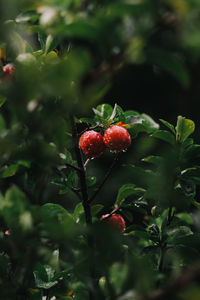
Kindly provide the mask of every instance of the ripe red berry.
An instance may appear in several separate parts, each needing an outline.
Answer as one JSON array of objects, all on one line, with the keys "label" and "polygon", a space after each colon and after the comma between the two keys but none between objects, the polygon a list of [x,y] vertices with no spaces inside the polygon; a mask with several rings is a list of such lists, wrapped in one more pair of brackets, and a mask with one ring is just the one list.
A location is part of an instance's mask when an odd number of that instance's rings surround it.
[{"label": "ripe red berry", "polygon": [[103,154],[105,150],[105,146],[103,140],[103,136],[99,133],[93,130],[89,130],[89,131],[84,132],[81,136],[79,140],[79,147],[88,158],[94,158],[98,157]]},{"label": "ripe red berry", "polygon": [[4,76],[7,78],[12,78],[14,74],[15,70],[15,68],[12,64],[8,64],[4,66],[3,67]]},{"label": "ripe red berry", "polygon": [[103,139],[106,146],[112,151],[117,153],[118,152],[125,151],[131,144],[131,138],[129,133],[127,129],[121,126],[115,125],[111,126],[105,131],[105,133]]},{"label": "ripe red berry", "polygon": [[103,215],[100,220],[104,223],[109,225],[116,230],[117,230],[117,232],[121,233],[125,230],[126,224],[124,218],[119,214],[111,214],[113,215],[105,214],[107,215]]}]

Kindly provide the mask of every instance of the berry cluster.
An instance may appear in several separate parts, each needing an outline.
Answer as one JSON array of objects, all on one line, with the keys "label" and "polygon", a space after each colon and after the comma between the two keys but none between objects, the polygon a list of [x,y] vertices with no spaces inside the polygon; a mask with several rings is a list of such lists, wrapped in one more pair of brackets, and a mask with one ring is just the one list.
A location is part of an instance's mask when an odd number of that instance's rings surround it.
[{"label": "berry cluster", "polygon": [[[127,129],[122,126],[118,125],[112,125],[105,131],[104,136],[97,132],[93,130],[88,130],[82,134],[79,140],[79,147],[83,152],[89,159],[100,157],[104,152],[107,147],[111,151],[117,153],[124,151],[131,145],[131,138],[129,133]],[[125,229],[126,225],[124,218],[119,214],[106,214],[101,217],[101,222],[109,226],[118,232],[123,233]]]},{"label": "berry cluster", "polygon": [[88,158],[94,158],[98,157],[103,154],[106,148],[107,148],[111,151],[117,153],[123,151],[125,151],[131,144],[131,138],[129,133],[127,129],[121,126],[117,125],[111,125],[105,132],[103,137],[100,133],[99,133],[93,130],[90,130],[83,133],[80,138],[79,143],[79,147]]}]

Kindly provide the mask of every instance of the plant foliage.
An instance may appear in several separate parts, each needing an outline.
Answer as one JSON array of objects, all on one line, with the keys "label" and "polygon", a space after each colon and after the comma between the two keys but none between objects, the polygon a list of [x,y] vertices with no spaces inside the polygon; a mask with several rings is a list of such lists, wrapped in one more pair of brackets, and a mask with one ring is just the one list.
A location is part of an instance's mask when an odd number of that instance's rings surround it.
[{"label": "plant foliage", "polygon": [[[33,300],[73,299],[80,300],[148,300],[165,299],[182,300],[199,299],[200,293],[198,282],[200,275],[199,251],[200,247],[200,201],[198,193],[200,184],[200,146],[191,137],[195,129],[194,121],[178,115],[176,125],[162,119],[155,121],[148,114],[124,109],[117,104],[101,103],[112,84],[114,76],[124,65],[148,63],[173,76],[186,89],[190,83],[190,77],[184,61],[183,53],[189,58],[194,44],[196,45],[194,59],[199,59],[198,18],[195,10],[198,6],[198,1],[164,1],[162,5],[157,1],[110,1],[50,0],[10,1],[2,0],[0,4],[0,59],[1,63],[0,82],[0,290],[0,299]],[[122,126],[128,130],[132,139],[132,144],[125,153],[110,153],[107,149],[102,157],[88,161],[78,147],[79,135],[88,130],[95,130],[103,134],[110,125]],[[164,45],[154,46],[153,37],[159,19],[166,24],[172,21],[172,16],[175,23],[181,22],[183,33],[179,36],[180,48],[173,51]],[[120,214],[126,221],[126,230],[120,234],[99,220],[103,214]],[[14,74],[5,74],[4,67],[8,64],[14,64]],[[111,164],[107,171],[101,165]],[[188,26],[190,22],[195,26]]]}]

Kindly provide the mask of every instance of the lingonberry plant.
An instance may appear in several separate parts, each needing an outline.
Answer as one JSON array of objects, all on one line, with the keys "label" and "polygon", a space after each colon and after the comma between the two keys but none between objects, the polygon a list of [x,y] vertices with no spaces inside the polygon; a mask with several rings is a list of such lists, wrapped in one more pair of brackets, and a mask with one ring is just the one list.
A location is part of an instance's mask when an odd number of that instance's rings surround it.
[{"label": "lingonberry plant", "polygon": [[[125,69],[144,68],[142,78],[152,69],[157,80],[164,77],[167,86],[166,74],[170,74],[185,88],[189,87],[190,79],[184,62],[193,69],[200,52],[194,24],[199,24],[196,1],[192,1],[192,7],[185,1],[108,1],[51,0],[9,1],[1,0],[0,5],[0,219],[0,299],[11,300],[163,300],[188,300],[200,298],[199,284],[200,274],[200,203],[199,198],[200,176],[200,146],[192,136],[196,127],[190,116],[178,116],[174,124],[135,110],[136,102],[140,102],[140,97],[134,97],[134,101],[128,107],[116,104],[107,96],[113,84],[119,85],[115,76]],[[129,81],[132,89],[134,81],[130,75]],[[155,94],[159,93],[156,81]],[[195,55],[191,58],[191,53],[195,48]]]}]

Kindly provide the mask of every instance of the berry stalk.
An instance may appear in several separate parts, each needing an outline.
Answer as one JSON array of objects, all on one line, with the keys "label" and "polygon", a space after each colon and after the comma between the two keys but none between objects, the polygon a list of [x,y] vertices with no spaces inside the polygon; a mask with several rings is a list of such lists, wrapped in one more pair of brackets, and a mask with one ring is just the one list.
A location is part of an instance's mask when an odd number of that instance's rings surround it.
[{"label": "berry stalk", "polygon": [[86,223],[89,224],[93,223],[92,222],[92,219],[90,205],[88,199],[88,191],[86,179],[85,169],[81,153],[80,149],[78,146],[78,141],[77,143],[78,137],[78,135],[76,126],[75,122],[74,117],[73,115],[70,115],[70,118],[72,130],[72,135],[74,147],[75,152],[78,165],[78,172],[80,181],[82,197],[82,202],[85,214]]}]

